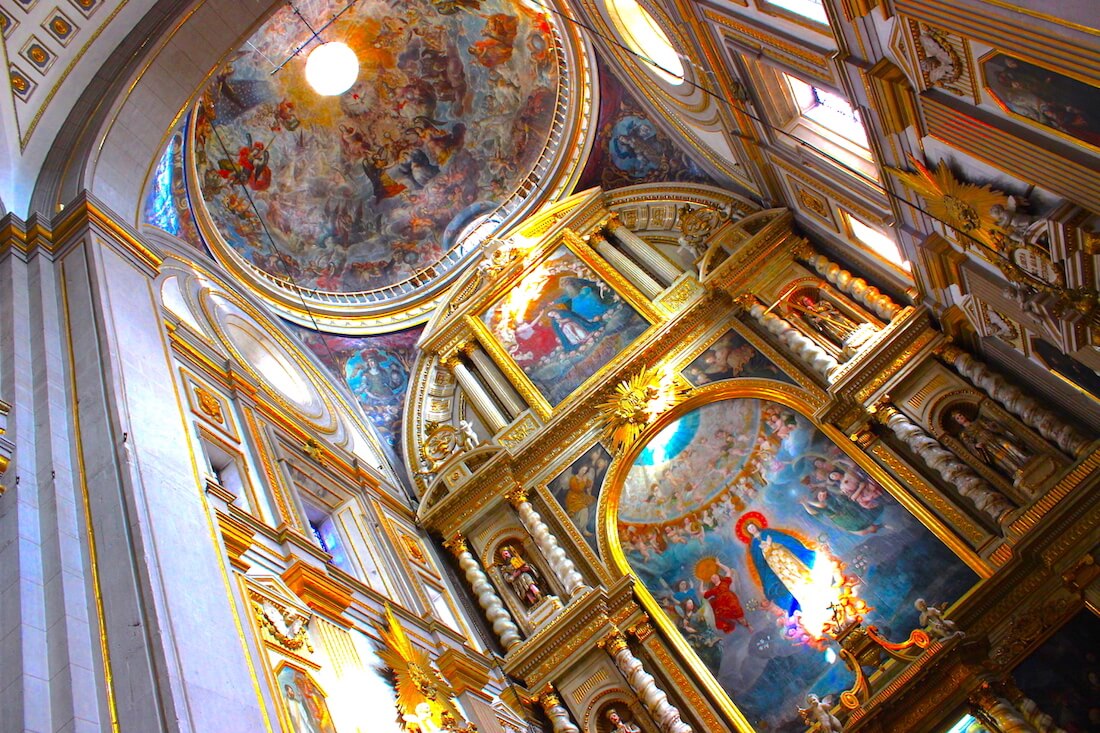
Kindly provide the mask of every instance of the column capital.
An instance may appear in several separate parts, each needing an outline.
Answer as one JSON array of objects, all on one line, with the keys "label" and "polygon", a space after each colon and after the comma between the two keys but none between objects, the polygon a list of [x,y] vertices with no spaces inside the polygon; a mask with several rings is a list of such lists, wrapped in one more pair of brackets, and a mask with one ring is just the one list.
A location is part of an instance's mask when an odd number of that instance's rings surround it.
[{"label": "column capital", "polygon": [[617,213],[610,213],[608,217],[602,222],[602,227],[606,229],[614,229],[620,227],[627,228]]},{"label": "column capital", "polygon": [[613,656],[617,655],[620,651],[629,650],[628,644],[625,636],[619,628],[615,628],[598,641],[597,645],[605,649]]},{"label": "column capital", "polygon": [[934,353],[952,365],[961,356],[967,353],[958,346],[950,341],[946,341],[934,349]]},{"label": "column capital", "polygon": [[514,487],[505,494],[505,498],[514,508],[519,509],[520,505],[529,501],[528,490],[521,485],[517,483]]},{"label": "column capital", "polygon": [[478,344],[476,340],[471,339],[471,340],[464,341],[459,344],[456,349],[456,354],[461,353],[469,357],[474,350],[478,348]]},{"label": "column capital", "polygon": [[900,413],[896,406],[891,402],[889,396],[887,395],[881,398],[868,410],[876,422],[885,425],[891,417]]},{"label": "column capital", "polygon": [[444,547],[453,554],[457,556],[469,551],[465,537],[458,533],[456,533],[453,537],[443,543]]},{"label": "column capital", "polygon": [[539,695],[538,700],[542,707],[548,712],[552,709],[561,705],[561,699],[552,688],[547,687],[547,689]]}]

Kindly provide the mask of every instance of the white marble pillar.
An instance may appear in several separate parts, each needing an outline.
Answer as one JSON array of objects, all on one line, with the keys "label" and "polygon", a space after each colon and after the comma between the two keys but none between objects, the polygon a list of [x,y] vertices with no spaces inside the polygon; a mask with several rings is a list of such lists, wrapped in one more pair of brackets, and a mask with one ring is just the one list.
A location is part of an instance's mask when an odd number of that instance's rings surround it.
[{"label": "white marble pillar", "polygon": [[521,641],[520,632],[488,577],[480,566],[477,560],[469,550],[464,538],[457,536],[444,545],[455,555],[462,570],[489,622],[507,652]]},{"label": "white marble pillar", "polygon": [[749,314],[763,327],[773,334],[801,361],[816,373],[825,378],[828,382],[832,382],[835,374],[840,368],[839,361],[813,340],[804,334],[789,322],[767,309],[759,301],[754,301],[749,308]]},{"label": "white marble pillar", "polygon": [[983,363],[956,346],[949,345],[939,349],[943,359],[950,364],[965,378],[1004,408],[1071,456],[1079,456],[1088,448],[1090,441],[1078,432],[1071,425],[1040,405],[1038,401],[1010,383]]},{"label": "white marble pillar", "polygon": [[573,562],[561,546],[542,518],[529,501],[526,492],[522,489],[517,489],[508,494],[508,498],[516,510],[522,523],[534,540],[554,573],[571,598],[588,588]]},{"label": "white marble pillar", "polygon": [[668,700],[666,693],[657,686],[654,677],[646,671],[641,661],[631,651],[622,632],[614,631],[601,643],[610,655],[634,692],[646,708],[663,733],[692,733],[692,728],[682,721],[679,711]]},{"label": "white marble pillar", "polygon": [[445,360],[444,364],[452,371],[459,386],[467,396],[474,408],[485,421],[490,430],[495,433],[504,428],[509,422],[507,418],[500,410],[480,381],[456,355]]},{"label": "white marble pillar", "polygon": [[612,266],[640,290],[648,299],[653,300],[663,291],[663,287],[626,255],[621,252],[601,234],[594,234],[590,239],[598,253],[602,255]]},{"label": "white marble pillar", "polygon": [[920,460],[937,472],[964,497],[972,501],[979,510],[996,523],[1000,523],[1015,507],[1006,497],[991,486],[967,465],[893,405],[883,404],[878,407],[875,417],[909,447]]},{"label": "white marble pillar", "polygon": [[543,708],[551,722],[553,733],[581,733],[580,729],[571,720],[568,712],[562,704],[560,698],[554,692],[548,692],[540,695],[540,702]]},{"label": "white marble pillar", "polygon": [[888,322],[901,310],[901,306],[895,303],[886,295],[863,279],[854,275],[823,255],[810,252],[805,259],[817,272],[841,291],[851,296]]},{"label": "white marble pillar", "polygon": [[650,269],[661,283],[666,287],[674,281],[681,273],[680,269],[666,258],[650,244],[624,225],[617,216],[613,216],[607,221],[606,230],[615,238],[646,267]]},{"label": "white marble pillar", "polygon": [[490,356],[479,345],[471,343],[464,351],[472,361],[478,373],[487,383],[492,392],[500,398],[509,413],[509,417],[513,419],[529,407],[516,392],[513,386],[508,382]]}]

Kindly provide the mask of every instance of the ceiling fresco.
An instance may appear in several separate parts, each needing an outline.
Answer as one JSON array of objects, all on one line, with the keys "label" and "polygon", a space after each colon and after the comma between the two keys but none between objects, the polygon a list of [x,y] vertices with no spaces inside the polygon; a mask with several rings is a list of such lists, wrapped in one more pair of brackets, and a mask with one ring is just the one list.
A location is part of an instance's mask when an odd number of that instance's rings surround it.
[{"label": "ceiling fresco", "polygon": [[670,136],[661,130],[644,108],[606,67],[605,63],[597,63],[600,99],[596,140],[577,187],[577,191],[598,186],[606,189],[651,182],[695,182],[729,186],[729,182],[723,183],[715,181],[706,171],[675,144]]},{"label": "ceiling fresco", "polygon": [[[343,293],[371,290],[399,283],[438,263],[468,229],[516,191],[548,146],[558,98],[559,62],[550,19],[528,5],[514,0],[468,0],[461,2],[359,0],[323,32],[324,40],[343,40],[355,50],[361,63],[358,81],[347,93],[334,97],[319,97],[303,80],[304,53],[273,74],[273,68],[309,39],[310,32],[288,7],[277,11],[215,76],[195,113],[194,159],[202,199],[221,238],[244,259],[270,275],[314,290]],[[335,8],[302,9],[315,28],[321,25]]]},{"label": "ceiling fresco", "polygon": [[188,200],[188,191],[184,168],[183,152],[186,136],[186,125],[182,125],[171,136],[147,184],[143,205],[142,222],[160,229],[192,245],[201,251],[205,251]]}]

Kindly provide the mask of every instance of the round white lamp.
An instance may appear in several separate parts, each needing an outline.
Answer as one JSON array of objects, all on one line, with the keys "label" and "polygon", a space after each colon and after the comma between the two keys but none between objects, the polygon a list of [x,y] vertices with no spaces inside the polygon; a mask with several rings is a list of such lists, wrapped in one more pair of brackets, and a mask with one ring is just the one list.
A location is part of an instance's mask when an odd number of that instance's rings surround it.
[{"label": "round white lamp", "polygon": [[305,70],[306,80],[320,96],[331,96],[342,94],[352,87],[358,77],[359,63],[355,52],[345,43],[339,41],[324,43],[315,47],[308,55]]}]

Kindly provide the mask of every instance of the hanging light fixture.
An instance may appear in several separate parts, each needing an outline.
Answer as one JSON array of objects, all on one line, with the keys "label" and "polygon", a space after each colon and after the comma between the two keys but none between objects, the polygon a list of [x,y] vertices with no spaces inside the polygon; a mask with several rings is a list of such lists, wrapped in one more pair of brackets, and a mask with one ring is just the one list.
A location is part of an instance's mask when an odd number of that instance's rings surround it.
[{"label": "hanging light fixture", "polygon": [[317,45],[307,57],[305,69],[306,80],[320,96],[333,96],[342,94],[352,87],[359,75],[359,62],[355,53],[346,43],[334,41]]}]

